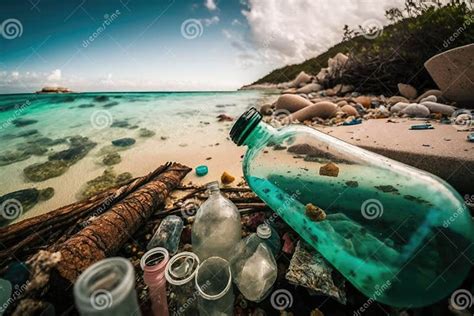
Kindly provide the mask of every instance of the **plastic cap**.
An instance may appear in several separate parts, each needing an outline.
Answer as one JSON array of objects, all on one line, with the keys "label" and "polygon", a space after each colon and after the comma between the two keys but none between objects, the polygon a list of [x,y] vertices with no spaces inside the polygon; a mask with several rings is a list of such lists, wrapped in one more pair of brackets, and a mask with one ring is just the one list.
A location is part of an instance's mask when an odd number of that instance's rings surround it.
[{"label": "plastic cap", "polygon": [[257,227],[257,236],[263,239],[267,239],[271,237],[272,232],[270,227],[266,224],[262,224]]}]

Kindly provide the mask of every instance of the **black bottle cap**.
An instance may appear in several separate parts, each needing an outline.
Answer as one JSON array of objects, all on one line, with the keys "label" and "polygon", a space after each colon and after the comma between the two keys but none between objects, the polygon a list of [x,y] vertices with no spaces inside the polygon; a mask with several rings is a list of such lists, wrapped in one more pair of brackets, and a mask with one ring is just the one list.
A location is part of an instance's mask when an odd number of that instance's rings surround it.
[{"label": "black bottle cap", "polygon": [[245,140],[250,134],[255,127],[259,124],[262,119],[262,115],[258,112],[256,108],[252,107],[240,116],[233,126],[230,132],[230,136],[233,142],[239,146],[242,145]]}]

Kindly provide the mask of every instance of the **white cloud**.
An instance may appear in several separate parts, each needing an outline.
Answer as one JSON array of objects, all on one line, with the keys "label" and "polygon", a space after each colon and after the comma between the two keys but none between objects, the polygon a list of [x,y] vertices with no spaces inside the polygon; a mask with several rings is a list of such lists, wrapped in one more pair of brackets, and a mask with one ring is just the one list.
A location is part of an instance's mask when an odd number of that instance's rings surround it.
[{"label": "white cloud", "polygon": [[348,0],[341,0],[336,2],[329,0],[308,0],[290,1],[268,0],[248,0],[248,9],[242,11],[250,27],[250,41],[255,47],[259,56],[263,59],[278,65],[301,62],[304,60],[315,56],[341,41],[343,33],[342,29],[345,24],[355,28],[366,20],[377,19],[383,24],[387,23],[384,13],[386,9],[396,6],[400,7],[405,0],[362,0],[358,1]]},{"label": "white cloud", "polygon": [[62,75],[61,74],[61,70],[59,69],[55,69],[49,76],[48,74],[47,80],[50,81],[57,81],[61,80]]},{"label": "white cloud", "polygon": [[213,16],[212,18],[208,19],[203,19],[201,20],[204,25],[207,26],[207,27],[212,25],[215,24],[219,23],[220,20],[218,16]]},{"label": "white cloud", "polygon": [[215,0],[206,0],[204,4],[208,10],[213,11],[217,9],[217,4],[216,6]]},{"label": "white cloud", "polygon": [[234,19],[231,23],[232,26],[241,26],[242,24],[238,19]]}]

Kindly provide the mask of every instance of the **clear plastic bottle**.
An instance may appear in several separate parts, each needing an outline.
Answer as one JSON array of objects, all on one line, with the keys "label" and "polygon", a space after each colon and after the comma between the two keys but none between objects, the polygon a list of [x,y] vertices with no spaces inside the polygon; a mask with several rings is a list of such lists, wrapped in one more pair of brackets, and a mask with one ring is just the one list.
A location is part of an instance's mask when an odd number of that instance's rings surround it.
[{"label": "clear plastic bottle", "polygon": [[176,306],[176,315],[191,316],[198,315],[197,304],[198,294],[195,287],[195,283],[194,279],[200,262],[196,254],[189,252],[181,252],[173,257],[168,263],[166,267],[165,277],[170,285],[175,296]]},{"label": "clear plastic bottle", "polygon": [[257,231],[239,242],[234,255],[230,263],[234,282],[246,299],[256,302],[262,301],[270,291],[277,277],[277,265],[271,249],[276,249],[276,243],[280,241],[272,238],[272,230],[266,223],[258,226]]},{"label": "clear plastic bottle", "polygon": [[275,211],[303,238],[315,248],[357,288],[367,296],[392,306],[424,306],[444,298],[460,285],[471,267],[469,259],[473,251],[474,231],[473,222],[464,202],[453,188],[438,177],[352,145],[306,126],[292,125],[276,129],[261,121],[261,116],[254,108],[241,115],[231,130],[231,138],[238,145],[249,146],[243,161],[244,175],[253,191]]},{"label": "clear plastic bottle", "polygon": [[85,316],[118,316],[141,315],[140,309],[137,300],[135,288],[135,273],[132,265],[127,259],[117,257],[102,260],[87,268],[79,277],[74,285],[74,296],[77,309],[80,315]]},{"label": "clear plastic bottle", "polygon": [[158,228],[153,236],[147,246],[147,250],[157,247],[162,247],[167,249],[170,255],[173,255],[177,252],[180,240],[181,234],[183,230],[183,220],[179,217],[175,215],[169,215],[162,220]]},{"label": "clear plastic bottle", "polygon": [[169,254],[166,248],[158,247],[150,250],[143,255],[140,261],[140,265],[143,271],[143,280],[148,287],[149,297],[151,302],[153,314],[155,316],[167,316],[169,315],[166,291],[166,283],[165,272],[166,266],[169,260]]},{"label": "clear plastic bottle", "polygon": [[241,239],[241,219],[239,211],[234,204],[220,193],[218,182],[212,182],[207,185],[209,193],[209,197],[200,207],[196,215],[192,228],[192,240],[193,252],[197,254],[201,262],[212,256],[217,256],[227,260],[231,258],[235,247]]},{"label": "clear plastic bottle", "polygon": [[196,288],[199,294],[198,303],[199,315],[214,316],[229,316],[233,315],[234,305],[234,296],[232,286],[232,275],[229,263],[227,260],[219,257],[210,257],[201,263],[196,274],[195,281]]}]

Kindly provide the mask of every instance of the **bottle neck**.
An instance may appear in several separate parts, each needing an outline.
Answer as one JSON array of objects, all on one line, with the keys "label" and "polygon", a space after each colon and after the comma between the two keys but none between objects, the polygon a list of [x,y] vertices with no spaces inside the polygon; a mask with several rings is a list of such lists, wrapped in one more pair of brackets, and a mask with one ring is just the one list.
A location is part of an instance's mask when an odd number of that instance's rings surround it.
[{"label": "bottle neck", "polygon": [[243,145],[245,145],[249,147],[249,148],[258,146],[259,145],[266,142],[268,139],[276,133],[276,129],[271,126],[270,125],[263,122],[259,122],[253,129],[243,142]]}]

